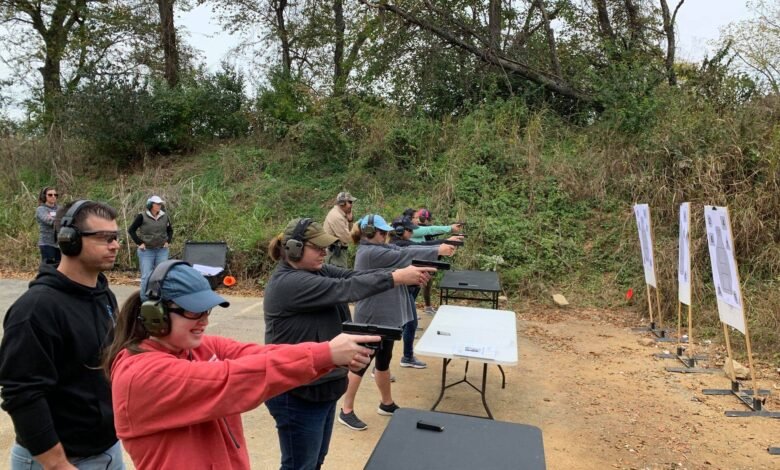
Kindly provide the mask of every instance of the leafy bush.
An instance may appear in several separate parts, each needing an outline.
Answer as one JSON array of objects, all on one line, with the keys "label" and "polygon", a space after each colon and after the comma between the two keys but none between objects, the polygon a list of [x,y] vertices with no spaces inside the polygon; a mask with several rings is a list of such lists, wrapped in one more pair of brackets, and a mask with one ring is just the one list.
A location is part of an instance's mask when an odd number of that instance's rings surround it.
[{"label": "leafy bush", "polygon": [[92,81],[69,95],[65,121],[69,125],[68,132],[92,145],[96,153],[108,159],[126,162],[139,159],[150,154],[193,150],[199,141],[243,136],[248,132],[249,122],[244,109],[243,77],[225,65],[222,71],[183,79],[179,86],[171,89],[162,81],[143,82],[115,79]]}]

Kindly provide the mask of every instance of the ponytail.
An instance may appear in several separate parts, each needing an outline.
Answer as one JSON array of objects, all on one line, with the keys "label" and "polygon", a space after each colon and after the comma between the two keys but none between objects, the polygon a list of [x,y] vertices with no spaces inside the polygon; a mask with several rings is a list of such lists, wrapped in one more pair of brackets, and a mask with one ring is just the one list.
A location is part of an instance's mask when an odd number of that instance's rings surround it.
[{"label": "ponytail", "polygon": [[268,255],[273,261],[277,261],[285,259],[285,253],[283,249],[283,244],[284,234],[280,233],[279,235],[273,238],[269,241],[268,248]]},{"label": "ponytail", "polygon": [[144,340],[150,336],[138,318],[139,317],[142,303],[139,290],[130,295],[121,308],[117,316],[116,325],[113,342],[104,350],[102,367],[107,377],[110,379],[111,368],[116,357],[122,350],[127,349],[132,354],[146,352],[138,346]]}]

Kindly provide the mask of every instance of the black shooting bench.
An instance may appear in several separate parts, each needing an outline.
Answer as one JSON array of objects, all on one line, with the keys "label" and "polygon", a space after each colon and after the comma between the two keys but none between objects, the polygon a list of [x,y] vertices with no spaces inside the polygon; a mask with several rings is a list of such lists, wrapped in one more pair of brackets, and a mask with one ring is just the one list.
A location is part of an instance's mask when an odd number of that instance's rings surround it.
[{"label": "black shooting bench", "polygon": [[222,241],[209,242],[189,241],[185,242],[182,259],[192,264],[197,264],[214,267],[223,268],[222,272],[214,276],[205,276],[213,290],[223,283],[222,282],[226,274],[227,255],[228,249],[226,242]]},{"label": "black shooting bench", "polygon": [[[542,470],[546,468],[543,444],[542,431],[536,426],[490,420],[482,418],[406,408],[402,408],[395,411],[367,463],[365,469],[370,470],[422,469],[429,470],[479,470],[483,469],[498,470]],[[419,422],[432,426],[433,430],[420,428]]]},{"label": "black shooting bench", "polygon": [[500,285],[497,272],[493,271],[445,271],[439,286],[440,292],[440,305],[448,305],[450,300],[465,300],[486,301],[491,303],[493,309],[498,309],[498,301],[500,290]]}]

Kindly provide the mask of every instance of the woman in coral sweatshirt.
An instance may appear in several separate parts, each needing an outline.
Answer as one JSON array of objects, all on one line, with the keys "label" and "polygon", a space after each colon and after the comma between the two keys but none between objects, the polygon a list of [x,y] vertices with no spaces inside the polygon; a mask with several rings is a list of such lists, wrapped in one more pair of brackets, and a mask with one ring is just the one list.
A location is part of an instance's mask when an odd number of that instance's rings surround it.
[{"label": "woman in coral sweatshirt", "polygon": [[[358,337],[342,334],[328,342],[262,346],[205,334],[211,309],[216,306],[228,307],[229,303],[212,291],[206,279],[185,262],[169,261],[155,269],[151,276],[148,291],[150,300],[142,304],[139,293],[135,293],[125,302],[118,316],[114,340],[107,352],[104,365],[110,375],[117,433],[137,469],[249,469],[250,465],[240,414],[257,407],[266,399],[313,380],[339,366],[357,369],[368,364],[370,350],[357,344]],[[379,337],[359,337],[360,342],[379,341]]]}]

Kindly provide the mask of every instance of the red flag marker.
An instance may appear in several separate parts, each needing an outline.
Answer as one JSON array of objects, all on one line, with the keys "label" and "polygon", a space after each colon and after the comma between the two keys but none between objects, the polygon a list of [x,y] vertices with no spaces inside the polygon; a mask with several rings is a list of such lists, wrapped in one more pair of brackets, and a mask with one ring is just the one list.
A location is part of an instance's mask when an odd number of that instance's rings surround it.
[{"label": "red flag marker", "polygon": [[629,288],[626,293],[625,296],[627,301],[629,301],[632,299],[633,295],[633,288]]}]

